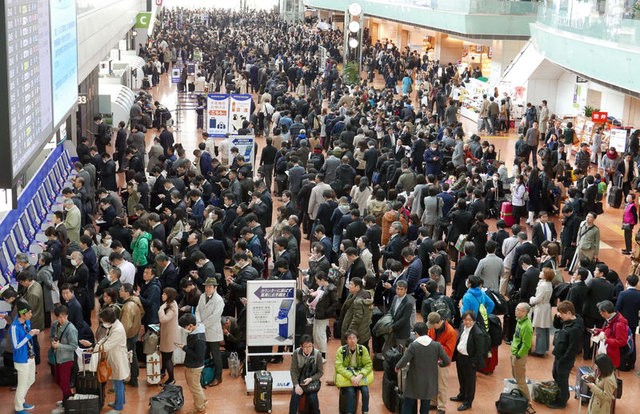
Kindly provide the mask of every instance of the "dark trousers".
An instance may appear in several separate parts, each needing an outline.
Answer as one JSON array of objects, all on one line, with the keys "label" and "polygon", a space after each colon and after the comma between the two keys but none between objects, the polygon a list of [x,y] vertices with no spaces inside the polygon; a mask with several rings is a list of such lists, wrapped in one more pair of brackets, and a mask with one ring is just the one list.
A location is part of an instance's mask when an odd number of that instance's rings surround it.
[{"label": "dark trousers", "polygon": [[222,356],[220,351],[219,342],[207,342],[207,349],[209,356],[212,360],[214,365],[215,379],[221,380],[222,378],[223,365],[222,362]]},{"label": "dark trousers", "polygon": [[594,327],[601,328],[603,324],[603,319],[596,319],[587,315],[583,315],[585,327],[583,338],[583,358],[586,360],[590,360],[593,355],[593,345],[591,342],[591,334],[589,330]]},{"label": "dark trousers", "polygon": [[467,404],[472,404],[475,396],[476,378],[477,373],[471,359],[467,356],[458,353],[456,363],[457,374],[460,385],[460,390],[459,395]]},{"label": "dark trousers", "polygon": [[557,405],[566,405],[570,396],[569,389],[569,377],[575,361],[575,357],[568,359],[554,359],[552,371],[553,378],[560,390],[556,401]]},{"label": "dark trousers", "polygon": [[173,352],[161,352],[162,360],[162,373],[166,372],[168,373],[168,377],[167,382],[175,381],[174,380],[174,368],[172,359],[173,355]]},{"label": "dark trousers", "polygon": [[320,414],[318,397],[317,393],[313,393],[300,395],[296,394],[295,390],[294,390],[291,397],[289,409],[289,414],[297,414],[300,402],[304,395],[306,407],[311,407],[311,410],[308,409],[304,412],[306,413],[310,411],[314,414]]},{"label": "dark trousers", "polygon": [[38,340],[38,336],[36,335],[37,336],[33,336],[32,340],[33,344],[33,350],[35,358],[35,364],[36,366],[40,364],[41,360],[41,356],[40,347]]},{"label": "dark trousers", "polygon": [[521,217],[525,217],[527,216],[526,209],[526,204],[523,206],[517,206],[513,205],[513,212],[515,223],[515,224],[519,224],[520,222]]},{"label": "dark trousers", "polygon": [[132,352],[132,357],[130,365],[130,374],[131,372],[130,382],[137,383],[138,379],[139,373],[138,361],[136,351],[136,344],[138,339],[137,335],[127,339],[127,350]]},{"label": "dark trousers", "polygon": [[265,179],[265,183],[268,189],[271,191],[272,179],[273,178],[274,164],[264,164],[263,166],[263,170]]},{"label": "dark trousers", "polygon": [[537,164],[537,146],[533,146],[529,145],[529,150],[531,154],[532,164],[532,166],[536,166]]},{"label": "dark trousers", "polygon": [[570,266],[572,260],[575,253],[575,246],[568,245],[570,246],[564,246],[562,253],[561,261],[560,265],[561,267],[565,267]]},{"label": "dark trousers", "polygon": [[630,251],[632,250],[632,238],[633,228],[625,228],[624,231],[625,246],[625,250]]}]

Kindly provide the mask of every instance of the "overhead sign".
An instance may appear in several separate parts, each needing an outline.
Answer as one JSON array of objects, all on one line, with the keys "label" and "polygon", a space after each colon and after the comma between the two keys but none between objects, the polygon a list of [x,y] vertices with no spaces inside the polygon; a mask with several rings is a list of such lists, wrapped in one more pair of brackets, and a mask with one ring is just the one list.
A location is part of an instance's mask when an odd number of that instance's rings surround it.
[{"label": "overhead sign", "polygon": [[255,142],[255,137],[246,135],[240,135],[236,136],[231,136],[228,138],[229,142],[228,148],[229,150],[229,161],[232,157],[231,149],[235,147],[238,149],[240,155],[244,155],[245,162],[251,163],[251,165],[254,165],[255,153],[254,154]]},{"label": "overhead sign", "polygon": [[229,119],[229,95],[225,94],[209,94],[207,97],[207,133],[211,136],[225,137],[228,131]]},{"label": "overhead sign", "polygon": [[251,112],[251,100],[252,96],[249,94],[232,94],[230,97],[230,110],[229,114],[230,118],[229,123],[229,134],[237,134],[242,127],[243,122],[246,120],[250,120]]},{"label": "overhead sign", "polygon": [[295,328],[295,300],[296,280],[291,280],[256,280],[247,282],[247,303],[246,311],[247,329],[246,334],[247,346],[273,346],[277,345],[288,346],[294,346]]},{"label": "overhead sign", "polygon": [[136,18],[135,28],[144,29],[145,29],[149,28],[151,19],[151,12],[139,12]]},{"label": "overhead sign", "polygon": [[592,112],[592,121],[595,123],[604,123],[607,121],[608,117],[608,112],[594,112],[596,111]]}]

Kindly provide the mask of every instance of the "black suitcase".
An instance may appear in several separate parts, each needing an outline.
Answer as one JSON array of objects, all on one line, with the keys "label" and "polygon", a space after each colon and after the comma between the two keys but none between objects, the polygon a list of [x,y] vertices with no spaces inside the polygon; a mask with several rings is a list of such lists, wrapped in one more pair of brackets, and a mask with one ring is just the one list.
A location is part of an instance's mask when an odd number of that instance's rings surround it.
[{"label": "black suitcase", "polygon": [[333,327],[333,337],[336,339],[341,339],[341,325],[338,319],[337,318],[334,322]]},{"label": "black suitcase", "polygon": [[622,204],[623,200],[623,192],[621,186],[612,186],[608,197],[608,203],[610,207],[615,208],[620,208]]},{"label": "black suitcase", "polygon": [[397,375],[395,371],[395,367],[398,361],[401,359],[403,352],[402,350],[397,348],[396,346],[385,351],[384,356],[384,375],[388,378],[395,382],[397,381]]},{"label": "black suitcase", "polygon": [[263,370],[254,373],[254,390],[253,401],[254,407],[257,412],[265,412],[270,413],[272,409],[272,394],[273,380],[270,372]]},{"label": "black suitcase", "polygon": [[383,371],[384,369],[384,356],[380,353],[379,352],[375,354],[372,363],[373,361],[373,370],[376,371]]},{"label": "black suitcase", "polygon": [[[348,399],[347,395],[344,391],[344,388],[340,388],[339,397],[339,414],[349,414],[348,407]],[[354,412],[357,412],[359,399],[359,393],[357,392],[355,393],[356,397],[355,406]]]},{"label": "black suitcase", "polygon": [[[401,392],[397,386],[395,389],[396,408],[395,411],[396,414],[401,414],[403,411],[403,406],[405,402],[402,390]],[[413,405],[411,413],[413,414],[417,414],[417,401],[414,401],[414,405]]]},{"label": "black suitcase", "polygon": [[75,380],[76,392],[78,394],[97,395],[99,399],[99,407],[102,408],[104,401],[104,385],[98,382],[97,375],[95,372],[83,371],[85,372],[78,372]]},{"label": "black suitcase", "polygon": [[589,400],[591,395],[591,391],[586,382],[583,378],[584,375],[594,375],[593,367],[584,366],[580,366],[577,370],[575,392],[575,397],[576,399],[580,398],[581,402],[583,405],[587,404]]},{"label": "black suitcase", "polygon": [[0,386],[15,387],[17,386],[17,372],[13,366],[9,367],[0,367]]},{"label": "black suitcase", "polygon": [[85,395],[78,393],[64,401],[63,405],[65,414],[84,413],[99,413],[102,407],[99,396],[97,395]]},{"label": "black suitcase", "polygon": [[396,387],[396,382],[389,379],[385,376],[383,376],[382,389],[382,396],[383,402],[386,408],[391,412],[395,412],[397,403],[396,398],[397,398]]}]

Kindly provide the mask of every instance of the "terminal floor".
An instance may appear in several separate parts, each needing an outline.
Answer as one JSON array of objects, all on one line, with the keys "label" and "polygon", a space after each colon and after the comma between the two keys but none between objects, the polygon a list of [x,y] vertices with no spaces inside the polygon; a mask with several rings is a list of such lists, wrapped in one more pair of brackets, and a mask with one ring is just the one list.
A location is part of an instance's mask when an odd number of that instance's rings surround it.
[{"label": "terminal floor", "polygon": [[[619,250],[625,246],[620,228],[622,210],[609,208],[605,204],[605,214],[596,219],[601,231],[601,251],[599,257],[623,277],[627,274],[630,262],[629,256],[622,256]],[[207,413],[253,413],[252,395],[247,395],[245,384],[241,378],[233,379],[226,370],[221,385],[204,390],[208,400]],[[499,348],[499,363],[494,373],[489,376],[478,374],[476,397],[471,412],[495,412],[494,403],[503,388],[503,379],[512,377],[510,367],[508,346],[504,344]],[[55,408],[55,402],[62,397],[50,374],[45,361],[37,369],[37,379],[27,396],[27,402],[36,404],[35,413],[48,413]],[[123,414],[147,412],[149,398],[159,392],[161,388],[145,384],[145,371],[142,367],[139,378],[140,386],[136,388],[126,387],[126,403]],[[190,157],[200,140],[200,131],[196,130],[196,110],[188,110],[180,114],[181,121],[176,132],[176,142],[182,142]],[[640,390],[640,379],[631,373],[620,373],[624,383],[624,396],[617,403],[617,413],[634,413],[635,397]],[[553,357],[548,353],[545,358],[529,358],[527,364],[527,376],[534,380],[550,380]],[[177,96],[175,86],[170,84],[167,76],[162,76],[160,86],[151,89],[153,96],[172,110],[176,108]],[[338,414],[338,390],[334,387],[323,384],[319,397],[322,413]],[[501,159],[506,160],[508,166],[513,158],[516,136],[512,135],[496,137],[483,137],[496,145],[501,154]],[[388,413],[382,402],[382,372],[375,372],[375,382],[371,387],[370,414]],[[12,414],[14,391],[4,387],[0,391],[0,414]],[[331,338],[323,381],[333,378],[333,360],[340,341]],[[276,393],[273,397],[273,413],[287,413],[290,393]],[[178,366],[175,375],[178,384],[184,387],[186,404],[181,412],[186,412],[194,407],[184,379],[183,368]],[[565,410],[551,410],[540,404],[533,404],[538,413],[558,412],[565,413],[574,413],[579,410],[577,401],[571,398]],[[457,395],[458,383],[454,364],[449,369],[449,396]],[[48,331],[39,336],[43,355],[47,355],[48,345]],[[285,363],[268,366],[270,370],[289,370],[289,360],[285,357]],[[306,253],[309,249],[308,241],[303,240],[303,262],[301,267],[306,267]],[[475,131],[475,123],[462,119],[469,134]],[[456,411],[457,403],[448,402],[447,413]],[[591,365],[590,361],[583,361],[580,356],[574,366]],[[147,133],[147,143],[151,142],[156,132],[150,129]],[[575,368],[571,375],[570,384],[575,382]],[[257,138],[259,145],[264,146],[264,138]],[[106,401],[113,401],[113,394],[109,394]],[[274,205],[279,205],[278,200],[274,198]],[[582,412],[586,412],[586,407],[582,407]],[[493,220],[491,230],[495,229]]]}]

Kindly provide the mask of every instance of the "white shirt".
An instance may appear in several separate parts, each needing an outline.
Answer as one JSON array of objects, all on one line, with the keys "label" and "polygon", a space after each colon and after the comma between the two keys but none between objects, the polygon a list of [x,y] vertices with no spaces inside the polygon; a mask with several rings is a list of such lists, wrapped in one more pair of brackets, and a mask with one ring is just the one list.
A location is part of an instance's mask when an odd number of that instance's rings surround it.
[{"label": "white shirt", "polygon": [[117,267],[121,270],[121,275],[120,280],[122,284],[126,283],[135,284],[135,279],[136,269],[134,265],[130,262],[123,260],[121,264]]},{"label": "white shirt", "polygon": [[463,355],[468,356],[467,348],[467,344],[470,331],[471,330],[473,326],[470,329],[465,326],[461,335],[460,340],[457,346],[457,351]]}]

